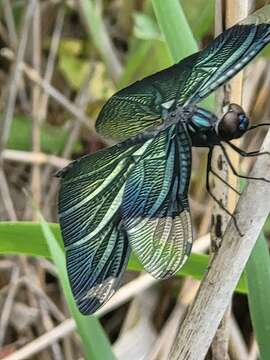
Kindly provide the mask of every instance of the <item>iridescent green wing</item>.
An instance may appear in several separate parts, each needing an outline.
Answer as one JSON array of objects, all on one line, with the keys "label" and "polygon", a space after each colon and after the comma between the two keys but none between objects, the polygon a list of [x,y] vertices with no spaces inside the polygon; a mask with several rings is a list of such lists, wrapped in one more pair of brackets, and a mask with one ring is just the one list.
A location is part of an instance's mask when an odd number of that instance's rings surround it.
[{"label": "iridescent green wing", "polygon": [[121,214],[123,225],[132,248],[147,271],[157,278],[166,278],[171,276],[179,270],[188,257],[192,244],[192,233],[191,220],[187,196],[190,177],[191,161],[191,150],[189,140],[180,123],[159,134],[152,142],[131,172],[128,177],[124,192],[121,208]]},{"label": "iridescent green wing", "polygon": [[140,146],[126,147],[120,147],[116,146],[84,157],[72,163],[58,174],[61,178],[59,201],[59,219],[65,247],[68,274],[73,294],[80,311],[84,314],[89,314],[94,312],[111,297],[118,285],[128,260],[130,249],[125,233],[119,230],[119,211],[126,179],[134,164],[132,156]]},{"label": "iridescent green wing", "polygon": [[218,87],[226,82],[238,72],[257,55],[260,50],[270,41],[270,25],[266,23],[256,24],[247,24],[255,20],[253,16],[241,24],[236,25],[224,32],[214,40],[205,49],[186,58],[169,68],[138,81],[113,95],[104,106],[97,119],[96,128],[99,133],[106,137],[118,140],[123,140],[159,123],[166,120],[167,111],[173,106],[177,104],[181,106],[198,102],[207,96]]},{"label": "iridescent green wing", "polygon": [[121,219],[120,208],[124,192],[126,181],[133,168],[137,166],[144,154],[151,148],[154,154],[156,142],[154,138],[142,143],[130,146],[127,142],[98,152],[92,155],[88,155],[74,162],[58,173],[61,178],[59,197],[59,219],[65,247],[68,274],[73,294],[78,307],[83,314],[90,314],[94,312],[112,296],[118,286],[127,263],[130,250],[129,242]]},{"label": "iridescent green wing", "polygon": [[[189,95],[184,104],[196,103],[207,97],[210,93],[229,80],[254,58],[270,41],[270,24],[250,25],[239,24],[225,31],[219,36],[204,50],[200,52],[197,60],[193,68],[189,79],[192,92],[188,91]],[[196,84],[196,88],[194,88],[194,81]]]}]

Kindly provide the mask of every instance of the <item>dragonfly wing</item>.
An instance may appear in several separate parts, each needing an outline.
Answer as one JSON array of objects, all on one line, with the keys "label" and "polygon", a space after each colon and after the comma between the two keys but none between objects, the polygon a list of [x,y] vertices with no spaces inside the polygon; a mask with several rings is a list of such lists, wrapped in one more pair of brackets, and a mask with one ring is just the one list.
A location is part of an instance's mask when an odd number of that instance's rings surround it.
[{"label": "dragonfly wing", "polygon": [[[226,30],[220,35],[207,47],[199,53],[196,61],[193,66],[190,76],[189,81],[193,90],[191,93],[189,89],[185,90],[189,96],[185,103],[186,104],[199,102],[213,91],[226,82],[242,69],[247,64],[270,42],[270,24],[262,23],[264,24],[238,24]],[[245,22],[249,22],[247,17]]]},{"label": "dragonfly wing", "polygon": [[94,312],[112,296],[120,281],[122,274],[125,269],[130,251],[130,247],[124,233],[119,230],[119,209],[124,189],[126,178],[132,167],[132,153],[137,149],[135,147],[123,148],[113,147],[82,158],[72,163],[58,174],[61,178],[59,201],[59,219],[65,247],[68,274],[73,294],[80,311],[84,314],[89,314]]},{"label": "dragonfly wing", "polygon": [[129,241],[133,249],[146,270],[157,278],[167,278],[176,273],[186,260],[190,252],[192,244],[192,235],[191,220],[187,196],[190,176],[191,162],[191,151],[189,141],[185,132],[181,125],[176,125],[158,135],[133,169],[129,176],[125,188],[121,208],[122,221]]},{"label": "dragonfly wing", "polygon": [[176,104],[180,106],[197,103],[231,78],[255,57],[270,40],[270,25],[268,19],[260,18],[260,10],[242,22],[228,29],[211,42],[206,48],[182,60],[175,65],[142,79],[119,91],[110,98],[101,110],[96,123],[96,129],[102,135],[117,141],[126,139],[139,133],[150,127],[155,126],[166,120],[167,112]]}]

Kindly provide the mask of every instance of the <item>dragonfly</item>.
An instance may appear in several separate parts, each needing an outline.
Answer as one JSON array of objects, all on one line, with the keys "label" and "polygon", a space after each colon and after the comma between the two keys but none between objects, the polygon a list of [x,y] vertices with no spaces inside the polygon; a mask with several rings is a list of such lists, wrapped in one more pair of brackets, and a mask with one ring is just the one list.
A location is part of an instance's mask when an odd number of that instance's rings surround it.
[{"label": "dragonfly", "polygon": [[247,152],[235,146],[230,140],[242,137],[246,132],[258,127],[251,125],[243,109],[238,104],[230,104],[224,116],[219,118],[213,113],[201,107],[199,103],[211,93],[230,79],[255,57],[270,41],[270,26],[267,21],[257,16],[253,16],[225,31],[216,38],[204,49],[159,72],[144,78],[117,92],[105,103],[96,121],[96,129],[98,133],[117,142],[112,146],[74,161],[56,175],[60,178],[59,203],[59,218],[66,256],[67,270],[71,287],[77,306],[82,314],[93,314],[113,295],[119,286],[132,249],[146,270],[157,279],[166,279],[174,275],[184,264],[191,252],[193,238],[191,217],[188,198],[192,159],[191,152],[192,146],[209,148],[206,187],[211,196],[217,201],[209,186],[209,173],[227,182],[211,168],[212,151],[215,146],[220,146],[235,175],[240,176],[233,167],[226,151],[224,143],[243,156],[255,156],[263,154],[257,151]]}]

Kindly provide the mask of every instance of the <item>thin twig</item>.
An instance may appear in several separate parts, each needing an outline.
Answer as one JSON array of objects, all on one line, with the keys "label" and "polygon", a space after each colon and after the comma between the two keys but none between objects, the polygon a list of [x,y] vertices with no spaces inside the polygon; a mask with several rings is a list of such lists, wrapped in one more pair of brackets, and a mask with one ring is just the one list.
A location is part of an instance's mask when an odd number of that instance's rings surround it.
[{"label": "thin twig", "polygon": [[[34,84],[32,88],[32,119],[33,123],[32,128],[32,147],[33,153],[40,153],[41,143],[40,123],[39,119],[40,97],[41,93],[38,85]],[[36,71],[40,73],[41,67],[41,33],[40,4],[38,0],[36,5],[32,23],[33,35],[32,34],[33,43],[32,50],[33,66]],[[41,200],[41,180],[40,167],[38,163],[34,163],[32,168],[31,185],[32,195],[36,208],[40,208]],[[32,209],[32,219],[36,220],[38,215],[36,210]]]},{"label": "thin twig", "polygon": [[15,60],[14,67],[10,74],[12,74],[10,84],[7,101],[1,128],[0,129],[0,151],[3,150],[8,139],[10,129],[13,116],[16,99],[17,92],[20,79],[21,75],[21,68],[20,64],[22,63],[24,57],[30,24],[31,24],[31,18],[32,18],[36,3],[36,0],[31,0],[28,4],[25,14],[21,34],[20,42],[18,48],[17,55]]},{"label": "thin twig", "polygon": [[[68,319],[63,322],[50,331],[36,339],[19,350],[8,356],[2,360],[18,360],[29,359],[30,357],[46,348],[56,341],[66,336],[76,329],[76,325],[73,319]],[[113,310],[117,307],[126,302],[136,294],[152,286],[158,282],[154,278],[147,274],[140,277],[123,286],[107,304],[96,313],[97,316],[101,316]]]},{"label": "thin twig", "polygon": [[162,329],[162,330],[151,352],[148,356],[148,360],[167,360],[169,355],[170,350],[175,339],[179,325],[182,321],[186,312],[188,307],[193,300],[195,296],[199,286],[199,282],[193,279],[187,278],[184,284],[178,297],[178,300],[176,305]]},{"label": "thin twig", "polygon": [[[56,101],[60,104],[71,114],[76,118],[90,130],[94,132],[94,122],[87,116],[67,98],[59,91],[55,88],[49,83],[41,77],[37,71],[28,65],[20,61],[19,68],[24,71],[25,75],[32,81],[38,85],[46,92]],[[0,50],[0,55],[10,60],[14,60],[14,54],[10,49],[4,48]]]},{"label": "thin twig", "polygon": [[[54,327],[53,321],[52,320],[50,314],[45,306],[43,298],[42,300],[41,298],[39,302],[40,306],[41,318],[44,328],[46,332],[51,331]],[[51,349],[53,357],[53,359],[57,360],[61,360],[63,359],[62,354],[62,352],[59,344],[58,341],[55,342],[51,344]]]},{"label": "thin twig", "polygon": [[9,0],[3,0],[2,3],[3,11],[7,28],[8,29],[9,39],[13,49],[16,49],[17,47],[18,39],[17,35],[16,28],[13,15],[11,4]]},{"label": "thin twig", "polygon": [[[85,111],[89,97],[89,85],[92,75],[92,70],[90,70],[75,100],[75,105],[79,108]],[[62,157],[66,158],[70,157],[72,152],[73,146],[79,135],[81,128],[81,123],[77,122],[74,122],[73,128],[72,128],[68,139],[65,145],[65,147],[62,153]],[[49,213],[53,199],[55,199],[59,184],[58,179],[53,179],[51,183],[50,188],[45,200],[44,205],[43,211],[46,217],[49,218]],[[51,170],[48,166],[44,171],[43,176],[44,184],[47,184],[48,179],[51,174]]]},{"label": "thin twig", "polygon": [[42,335],[23,347],[19,350],[3,358],[3,360],[23,360],[27,359],[45,349],[55,342],[71,333],[76,328],[75,323],[73,319],[68,319],[64,321],[59,325],[58,325],[52,330],[43,335]]},{"label": "thin twig", "polygon": [[[6,39],[7,44],[9,40],[9,42],[11,47],[15,52],[17,50],[18,42],[18,37],[16,29],[15,22],[12,9],[10,0],[3,0],[3,12],[8,31],[8,39]],[[24,84],[24,80],[25,79],[21,78],[19,84],[18,93],[19,91],[18,96],[21,102],[22,106],[23,109],[27,109],[29,108],[29,104]]]},{"label": "thin twig", "polygon": [[11,273],[11,276],[10,281],[11,285],[9,288],[8,294],[3,305],[1,310],[0,325],[0,347],[2,346],[4,341],[9,319],[11,315],[12,308],[14,301],[15,296],[18,288],[18,282],[20,274],[19,266],[15,265]]},{"label": "thin twig", "polygon": [[229,348],[231,356],[233,359],[242,360],[247,360],[249,355],[248,352],[247,347],[245,343],[240,329],[234,317],[232,315],[229,322],[230,326],[230,335]]},{"label": "thin twig", "polygon": [[8,216],[10,220],[15,221],[17,220],[17,217],[15,209],[10,193],[8,184],[4,171],[0,165],[0,190],[1,196],[3,200],[3,203],[7,212]]},{"label": "thin twig", "polygon": [[[7,98],[6,105],[2,121],[0,123],[0,167],[2,167],[2,163],[1,153],[5,147],[8,139],[12,121],[18,88],[19,83],[21,76],[21,71],[20,64],[24,57],[28,35],[28,33],[31,21],[30,20],[33,14],[36,4],[36,0],[30,0],[25,12],[21,34],[20,42],[18,48],[16,59],[11,73],[9,90],[7,94]],[[0,174],[1,180],[1,190],[3,201],[10,218],[14,220],[16,219],[16,215],[11,196],[10,195],[8,183],[7,183],[3,168],[1,168]]]},{"label": "thin twig", "polygon": [[46,309],[59,321],[64,321],[65,317],[63,313],[59,310],[55,304],[46,294],[42,289],[25,277],[22,277],[20,280],[21,283],[26,285],[32,292],[42,300],[45,304]]},{"label": "thin twig", "polygon": [[122,73],[122,66],[118,58],[116,51],[108,33],[105,24],[103,20],[102,15],[101,3],[95,2],[91,0],[87,1],[88,2],[79,0],[78,3],[80,13],[90,35],[96,47],[100,53],[114,82],[117,83]]},{"label": "thin twig", "polygon": [[[65,10],[63,6],[61,6],[58,11],[57,16],[55,21],[55,25],[52,37],[46,68],[44,76],[44,80],[49,83],[51,83],[51,81],[55,64],[57,52],[60,42],[63,25],[64,24]],[[38,116],[38,120],[41,122],[46,118],[47,114],[48,103],[49,97],[49,93],[45,92],[41,95],[40,102],[40,108]]]},{"label": "thin twig", "polygon": [[[54,167],[58,168],[62,168],[69,164],[70,162],[71,161],[54,155],[48,155],[42,152],[36,153],[25,151],[6,149],[2,152],[2,156],[4,160],[12,161],[17,162],[33,164],[34,163],[41,165],[44,164],[49,164]],[[0,175],[1,177],[1,173],[0,171]]]},{"label": "thin twig", "polygon": [[[50,298],[51,297],[47,296],[45,292],[32,281],[24,275],[19,278],[17,282],[17,287],[25,286],[39,298],[43,300],[46,304],[46,308],[50,311],[53,316],[57,321],[61,322],[65,320],[65,315],[61,312]],[[3,286],[0,290],[0,296],[5,296],[9,292],[11,287],[13,286],[12,282],[11,282],[7,285]]]}]

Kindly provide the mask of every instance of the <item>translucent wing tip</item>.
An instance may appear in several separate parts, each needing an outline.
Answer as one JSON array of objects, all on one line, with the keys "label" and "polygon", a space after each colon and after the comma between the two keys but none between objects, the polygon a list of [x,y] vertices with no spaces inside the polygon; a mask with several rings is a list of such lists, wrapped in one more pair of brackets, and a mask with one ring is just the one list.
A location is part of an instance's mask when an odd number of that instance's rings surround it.
[{"label": "translucent wing tip", "polygon": [[78,300],[75,299],[77,306],[81,314],[86,316],[87,315],[93,315],[103,304],[96,298],[88,298],[84,299]]},{"label": "translucent wing tip", "polygon": [[83,315],[92,315],[112,297],[115,291],[112,287],[117,279],[115,277],[110,279],[106,279],[106,281],[91,288],[84,296],[76,297],[76,294],[74,294],[75,300],[79,310]]},{"label": "translucent wing tip", "polygon": [[91,315],[107,302],[119,286],[128,261],[130,251],[130,247],[124,235],[118,232],[113,225],[113,232],[109,230],[107,234],[92,239],[82,244],[75,243],[66,248],[66,257],[67,271],[73,295],[76,303],[81,313],[85,315]]},{"label": "translucent wing tip", "polygon": [[99,275],[91,264],[91,258],[89,252],[84,248],[79,256],[73,251],[67,251],[66,257],[67,259],[67,270],[73,295],[80,312],[84,315],[89,315],[94,313],[102,306],[106,303],[115,292],[115,290],[119,285],[122,276],[121,275],[125,267],[123,263],[115,277],[109,269],[104,269]]},{"label": "translucent wing tip", "polygon": [[151,275],[157,279],[159,279],[163,280],[168,279],[177,274],[179,271],[184,265],[188,259],[190,255],[192,247],[192,238],[189,238],[187,243],[186,244],[185,248],[185,252],[180,263],[178,264],[178,268],[173,271],[171,270],[166,270],[162,272],[156,274],[154,273]]},{"label": "translucent wing tip", "polygon": [[189,256],[188,255],[184,255],[181,262],[180,262],[178,267],[177,269],[173,271],[169,270],[164,270],[160,271],[154,272],[151,269],[151,275],[156,279],[161,280],[165,280],[170,278],[177,274],[177,273],[183,266],[187,260]]}]

